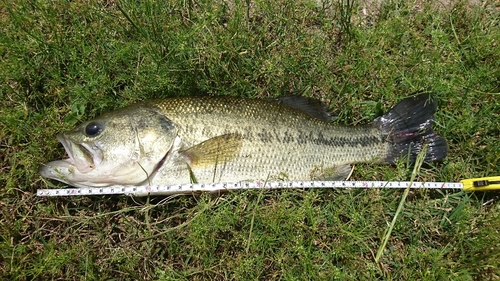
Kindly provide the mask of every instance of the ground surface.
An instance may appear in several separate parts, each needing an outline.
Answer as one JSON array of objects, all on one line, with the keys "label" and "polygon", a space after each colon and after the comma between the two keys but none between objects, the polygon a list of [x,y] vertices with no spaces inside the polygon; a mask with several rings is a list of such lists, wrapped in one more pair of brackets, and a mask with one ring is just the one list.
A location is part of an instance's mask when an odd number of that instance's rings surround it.
[{"label": "ground surface", "polygon": [[[325,190],[237,191],[219,195],[184,196],[169,198],[133,199],[121,196],[58,198],[36,198],[36,189],[65,185],[43,181],[37,173],[38,164],[65,156],[54,134],[107,111],[147,98],[199,94],[269,97],[293,94],[315,97],[329,103],[338,124],[365,124],[417,90],[431,91],[439,104],[435,129],[449,141],[449,157],[441,163],[422,166],[416,179],[430,181],[457,181],[463,178],[500,175],[500,102],[500,13],[497,1],[383,1],[383,5],[372,2],[262,1],[169,1],[165,5],[150,1],[12,1],[0,2],[0,278],[16,280],[155,280],[498,280],[500,260],[500,204],[497,192],[468,194],[460,191],[410,191],[400,212],[396,212],[404,191],[396,190]],[[357,165],[352,179],[381,180],[408,180],[413,168],[403,161],[396,166]],[[391,234],[385,235],[394,214],[399,214]],[[375,255],[380,248],[384,250],[379,260]],[[386,246],[381,248],[384,236],[389,238]]]}]

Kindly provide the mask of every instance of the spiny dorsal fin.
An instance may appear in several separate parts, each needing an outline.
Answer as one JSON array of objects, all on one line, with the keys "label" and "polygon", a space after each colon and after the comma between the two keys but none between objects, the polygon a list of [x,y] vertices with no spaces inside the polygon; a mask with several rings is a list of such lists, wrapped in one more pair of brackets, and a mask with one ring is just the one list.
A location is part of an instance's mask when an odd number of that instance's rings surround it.
[{"label": "spiny dorsal fin", "polygon": [[299,96],[283,96],[272,100],[272,101],[283,104],[289,107],[296,109],[305,113],[313,117],[326,122],[329,122],[333,120],[333,116],[331,114],[328,110],[328,106],[324,104],[324,103],[317,99],[307,97]]},{"label": "spiny dorsal fin", "polygon": [[190,166],[199,168],[204,167],[210,167],[223,164],[235,158],[238,154],[242,146],[242,137],[238,134],[227,134],[219,136],[210,139],[191,147],[186,150],[180,152],[190,160]]}]

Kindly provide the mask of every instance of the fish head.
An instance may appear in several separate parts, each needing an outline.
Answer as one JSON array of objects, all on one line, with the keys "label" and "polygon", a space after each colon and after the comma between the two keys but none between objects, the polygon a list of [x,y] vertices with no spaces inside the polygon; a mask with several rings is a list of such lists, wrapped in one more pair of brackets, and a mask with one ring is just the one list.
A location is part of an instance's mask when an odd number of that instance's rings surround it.
[{"label": "fish head", "polygon": [[65,148],[68,158],[47,163],[40,166],[39,171],[43,177],[54,179],[78,187],[94,187],[116,185],[136,185],[149,179],[162,164],[167,155],[172,148],[177,135],[178,128],[165,116],[153,108],[141,104],[137,104],[104,115],[91,121],[86,122],[69,131],[56,136]]}]

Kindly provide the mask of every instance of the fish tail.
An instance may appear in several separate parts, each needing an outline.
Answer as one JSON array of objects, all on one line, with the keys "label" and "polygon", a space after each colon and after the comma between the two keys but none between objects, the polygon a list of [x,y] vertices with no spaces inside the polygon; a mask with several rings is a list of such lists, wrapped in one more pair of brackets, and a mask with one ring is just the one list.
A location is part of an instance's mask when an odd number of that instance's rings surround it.
[{"label": "fish tail", "polygon": [[428,94],[421,94],[417,96],[404,99],[395,106],[386,114],[375,119],[373,123],[386,134],[386,140],[391,144],[385,160],[389,163],[394,164],[396,160],[403,156],[408,155],[411,162],[415,161],[417,156],[421,151],[424,145],[428,145],[425,157],[425,162],[439,161],[447,156],[447,143],[445,139],[434,132],[431,126],[434,121],[434,114],[436,111],[436,103],[430,98]]}]

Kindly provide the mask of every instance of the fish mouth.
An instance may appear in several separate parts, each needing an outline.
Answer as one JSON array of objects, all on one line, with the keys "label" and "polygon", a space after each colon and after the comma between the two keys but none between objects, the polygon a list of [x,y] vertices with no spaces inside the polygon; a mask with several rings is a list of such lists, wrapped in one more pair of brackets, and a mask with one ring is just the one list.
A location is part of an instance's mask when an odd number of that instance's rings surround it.
[{"label": "fish mouth", "polygon": [[40,165],[39,172],[42,177],[54,179],[67,183],[72,182],[74,177],[78,174],[80,175],[88,173],[94,170],[102,161],[102,152],[96,145],[92,146],[85,142],[79,143],[72,141],[66,134],[58,134],[57,138],[63,146],[69,158],[53,161]]},{"label": "fish mouth", "polygon": [[63,134],[58,134],[57,138],[63,146],[69,158],[50,162],[46,164],[47,166],[68,168],[72,168],[77,170],[81,173],[87,173],[95,169],[102,161],[102,151],[95,146],[92,146],[87,143],[83,142],[79,143],[72,141],[67,135]]}]

